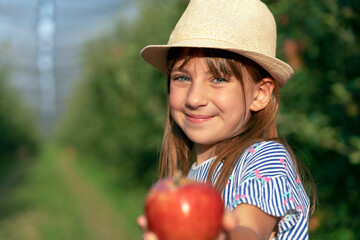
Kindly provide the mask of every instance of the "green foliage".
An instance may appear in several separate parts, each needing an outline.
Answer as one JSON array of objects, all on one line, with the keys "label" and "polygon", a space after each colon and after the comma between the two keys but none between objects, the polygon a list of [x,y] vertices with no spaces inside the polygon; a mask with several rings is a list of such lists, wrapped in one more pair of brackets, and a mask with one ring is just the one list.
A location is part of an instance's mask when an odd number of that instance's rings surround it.
[{"label": "green foliage", "polygon": [[[360,60],[360,44],[358,40],[360,36],[360,3],[356,1],[333,0],[319,1],[295,1],[279,0],[277,1],[268,1],[271,9],[275,13],[278,24],[279,40],[279,53],[286,61],[295,63],[295,75],[282,90],[282,102],[279,123],[280,131],[288,140],[291,144],[301,150],[298,155],[310,168],[318,186],[319,200],[318,210],[312,220],[310,225],[314,239],[359,239],[360,235],[360,129],[359,119],[360,107],[360,76],[359,72]],[[296,42],[298,49],[292,53],[285,47],[289,40]],[[296,65],[296,59],[300,64]]]},{"label": "green foliage", "polygon": [[36,129],[32,118],[16,97],[10,86],[6,84],[4,71],[0,70],[0,142],[0,178],[5,171],[6,171],[8,167],[14,163],[14,156],[21,157],[29,155],[36,149],[37,141]]},{"label": "green foliage", "polygon": [[155,172],[157,160],[157,154],[161,141],[166,110],[165,77],[142,60],[139,53],[145,45],[156,42],[165,44],[172,28],[175,24],[184,6],[181,2],[173,1],[153,1],[143,3],[139,13],[140,17],[133,22],[122,22],[118,26],[117,31],[111,36],[106,36],[96,41],[90,43],[86,49],[85,63],[86,67],[84,79],[76,91],[71,109],[59,130],[59,138],[62,142],[73,146],[90,159],[98,159],[110,171],[117,176],[119,181],[126,187],[141,183],[150,184],[155,178]]},{"label": "green foliage", "polygon": [[[360,65],[360,21],[359,17],[360,1],[336,0],[306,1],[302,0],[267,0],[266,2],[274,14],[278,25],[278,56],[291,64],[295,70],[295,75],[281,91],[281,105],[279,121],[279,131],[295,149],[297,154],[310,168],[318,186],[319,202],[318,210],[310,222],[311,236],[317,239],[358,239],[360,235],[360,175],[360,141],[359,130],[360,75],[358,69]],[[77,90],[68,113],[59,131],[59,139],[64,143],[72,146],[90,159],[96,159],[125,185],[129,186],[143,182],[148,185],[153,179],[166,111],[165,77],[142,60],[139,55],[140,50],[146,45],[166,42],[170,32],[188,1],[168,1],[152,0],[142,4],[137,19],[132,22],[122,21],[113,35],[104,37],[89,44],[86,50],[86,73],[81,84]]]}]

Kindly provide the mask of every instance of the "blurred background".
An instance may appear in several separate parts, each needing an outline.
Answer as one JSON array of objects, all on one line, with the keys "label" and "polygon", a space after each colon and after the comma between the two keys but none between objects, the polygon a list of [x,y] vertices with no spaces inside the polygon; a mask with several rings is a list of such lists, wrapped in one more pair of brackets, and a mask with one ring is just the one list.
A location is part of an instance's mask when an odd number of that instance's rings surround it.
[{"label": "blurred background", "polygon": [[[49,0],[9,1],[0,0],[0,239],[141,239],[141,233],[134,220],[141,212],[147,188],[155,181],[157,160],[166,112],[165,77],[142,60],[138,53],[147,44],[166,43],[168,36],[187,4],[189,0],[91,0],[85,1]],[[306,1],[302,0],[264,0],[274,14],[278,25],[278,57],[288,62],[295,69],[295,77],[282,89],[279,122],[280,135],[287,139],[299,158],[310,168],[318,188],[318,207],[310,222],[310,239],[334,239],[351,240],[360,239],[360,70],[360,2],[353,0]]]}]

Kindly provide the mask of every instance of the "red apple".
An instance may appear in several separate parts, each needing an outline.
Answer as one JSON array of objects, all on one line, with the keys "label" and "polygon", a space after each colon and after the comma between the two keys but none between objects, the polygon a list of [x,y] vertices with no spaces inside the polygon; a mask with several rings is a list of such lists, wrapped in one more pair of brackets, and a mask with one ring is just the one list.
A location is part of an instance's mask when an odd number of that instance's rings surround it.
[{"label": "red apple", "polygon": [[221,229],[224,210],[223,202],[220,195],[216,189],[210,184],[192,181],[182,177],[177,179],[164,179],[159,181],[153,185],[146,197],[145,204],[145,213],[150,231],[155,233],[160,240],[214,240],[218,235]]}]

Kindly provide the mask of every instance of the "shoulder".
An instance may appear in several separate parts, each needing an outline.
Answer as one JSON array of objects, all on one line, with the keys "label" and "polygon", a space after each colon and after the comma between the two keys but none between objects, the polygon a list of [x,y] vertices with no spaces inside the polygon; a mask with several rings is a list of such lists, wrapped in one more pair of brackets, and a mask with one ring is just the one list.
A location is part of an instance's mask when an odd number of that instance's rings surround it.
[{"label": "shoulder", "polygon": [[247,179],[251,175],[258,174],[269,176],[286,176],[289,169],[293,168],[292,160],[288,152],[285,147],[281,144],[277,142],[273,141],[262,141],[264,142],[259,142],[247,148],[239,159],[234,169],[233,173],[238,176],[242,178],[242,180]]},{"label": "shoulder", "polygon": [[255,144],[246,149],[246,150],[239,159],[230,177],[223,194],[227,207],[231,210],[235,209],[239,204],[245,203],[256,206],[266,213],[275,216],[281,217],[279,224],[279,236],[284,236],[287,234],[291,234],[299,228],[307,228],[309,205],[309,200],[297,174],[295,165],[284,145],[274,141],[263,141]]},{"label": "shoulder", "polygon": [[247,149],[243,154],[239,160],[239,161],[243,161],[246,167],[256,166],[264,168],[280,167],[283,168],[291,158],[288,152],[285,147],[281,144],[277,142],[273,141],[265,141],[254,144]]},{"label": "shoulder", "polygon": [[280,143],[273,141],[263,141],[252,145],[248,147],[247,152],[243,153],[247,155],[247,157],[255,157],[264,156],[262,157],[268,156],[272,157],[270,156],[286,155],[287,151],[285,147]]}]

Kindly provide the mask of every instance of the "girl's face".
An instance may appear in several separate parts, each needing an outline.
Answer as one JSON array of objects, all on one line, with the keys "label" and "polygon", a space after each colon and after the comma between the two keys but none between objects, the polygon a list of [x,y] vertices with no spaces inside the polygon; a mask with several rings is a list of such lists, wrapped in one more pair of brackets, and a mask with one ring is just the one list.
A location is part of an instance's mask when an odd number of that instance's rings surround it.
[{"label": "girl's face", "polygon": [[251,105],[255,90],[255,84],[244,73],[244,90],[240,81],[233,74],[229,76],[217,76],[210,70],[205,57],[199,54],[191,57],[188,62],[184,64],[185,58],[181,57],[175,62],[170,74],[170,84],[169,101],[171,113],[174,120],[196,147],[198,159],[201,154],[205,160],[215,155],[215,144],[232,136],[241,129],[250,117]]}]

